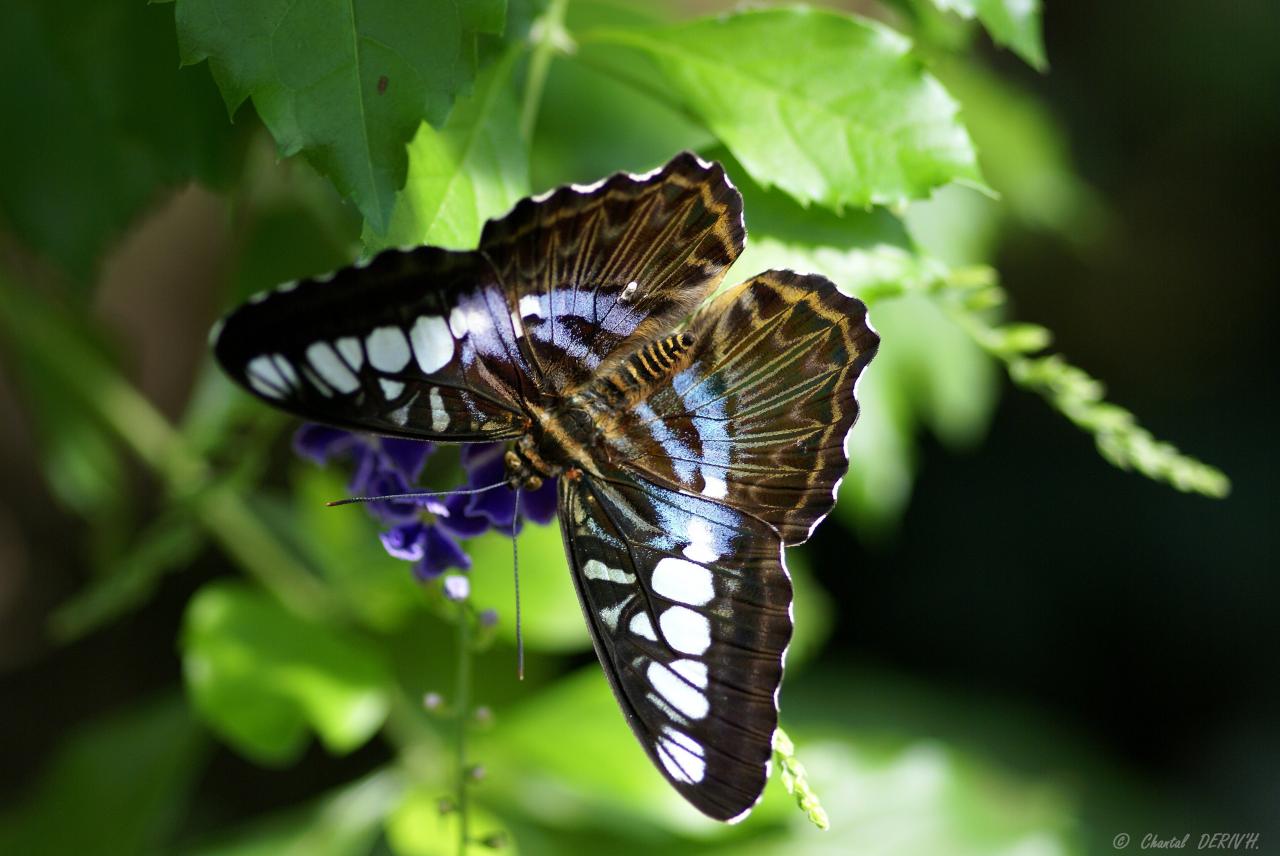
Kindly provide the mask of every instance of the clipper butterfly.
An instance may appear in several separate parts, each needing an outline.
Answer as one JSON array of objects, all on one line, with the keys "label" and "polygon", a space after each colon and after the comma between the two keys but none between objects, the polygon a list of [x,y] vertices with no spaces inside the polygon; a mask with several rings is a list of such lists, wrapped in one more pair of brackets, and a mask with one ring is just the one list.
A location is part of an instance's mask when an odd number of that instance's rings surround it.
[{"label": "clipper butterfly", "polygon": [[853,386],[879,345],[863,305],[820,276],[769,270],[709,299],[744,246],[742,199],[720,166],[685,153],[648,175],[616,174],[591,186],[567,186],[520,202],[504,217],[486,224],[476,250],[461,252],[428,247],[386,252],[327,277],[284,286],[233,311],[216,334],[215,353],[226,373],[266,402],[312,421],[389,436],[449,442],[511,440],[507,474],[513,488],[557,476],[560,524],[574,582],[594,645],[623,714],[657,769],[695,807],[717,820],[738,820],[759,800],[767,777],[785,652],[792,634],[791,589],[782,548],[803,542],[829,510],[848,463],[844,442],[858,412]]}]

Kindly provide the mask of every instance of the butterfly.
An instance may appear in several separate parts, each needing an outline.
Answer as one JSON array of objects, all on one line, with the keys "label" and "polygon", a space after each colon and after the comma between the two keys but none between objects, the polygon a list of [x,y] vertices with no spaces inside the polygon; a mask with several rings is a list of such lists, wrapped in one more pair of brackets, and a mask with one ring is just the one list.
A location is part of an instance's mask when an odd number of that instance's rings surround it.
[{"label": "butterfly", "polygon": [[386,436],[449,442],[513,441],[505,460],[510,485],[519,489],[557,477],[558,514],[575,588],[598,656],[624,716],[656,768],[694,807],[717,820],[738,821],[758,802],[767,779],[786,649],[792,636],[792,590],[782,548],[804,542],[830,510],[848,463],[845,441],[858,413],[854,384],[880,344],[863,305],[820,276],[775,269],[715,293],[746,241],[742,199],[722,167],[686,152],[644,176],[619,173],[590,185],[569,185],[520,201],[505,217],[487,222],[475,251],[452,251],[428,246],[380,253],[368,261],[261,295],[231,313],[215,333],[214,352],[224,371],[263,401],[309,420]]}]

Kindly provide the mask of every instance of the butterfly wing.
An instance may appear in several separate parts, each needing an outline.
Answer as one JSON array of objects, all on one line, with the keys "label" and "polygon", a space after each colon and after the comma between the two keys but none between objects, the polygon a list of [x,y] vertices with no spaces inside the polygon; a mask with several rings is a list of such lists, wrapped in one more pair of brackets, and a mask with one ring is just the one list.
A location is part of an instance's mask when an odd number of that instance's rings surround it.
[{"label": "butterfly wing", "polygon": [[875,353],[880,339],[868,323],[864,304],[839,292],[831,281],[819,276],[772,270],[728,290],[704,307],[689,323],[694,342],[687,366],[664,380],[634,407],[613,415],[605,431],[615,447],[612,457],[637,475],[681,492],[701,496],[763,520],[780,534],[785,545],[801,543],[835,503],[835,492],[849,465],[844,442],[859,412],[853,389],[859,374]]},{"label": "butterfly wing", "polygon": [[683,152],[656,172],[641,176],[620,173],[589,186],[570,185],[518,203],[507,216],[486,224],[478,250],[492,261],[513,308],[523,351],[548,393],[558,396],[586,383],[610,363],[687,316],[711,293],[743,248],[742,198],[720,167]]},{"label": "butterfly wing", "polygon": [[661,773],[697,809],[718,820],[737,820],[754,806],[763,791],[777,718],[777,694],[782,675],[784,653],[791,636],[791,589],[777,533],[758,519],[704,498],[685,495],[613,469],[601,475],[560,480],[560,519],[577,591],[598,655],[629,725]]},{"label": "butterfly wing", "polygon": [[510,308],[491,266],[481,254],[422,247],[408,251],[386,251],[367,264],[344,268],[330,277],[290,284],[246,304],[229,315],[214,336],[215,357],[232,378],[269,403],[310,420],[387,435],[456,441],[494,440],[519,436],[527,424],[521,401],[532,381],[517,343]]}]

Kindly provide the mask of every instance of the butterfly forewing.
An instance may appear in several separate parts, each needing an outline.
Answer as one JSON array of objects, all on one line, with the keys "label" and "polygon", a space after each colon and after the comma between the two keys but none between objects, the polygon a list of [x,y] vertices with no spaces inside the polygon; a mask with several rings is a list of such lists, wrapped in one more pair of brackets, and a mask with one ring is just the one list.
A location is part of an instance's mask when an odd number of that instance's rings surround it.
[{"label": "butterfly forewing", "polygon": [[522,328],[521,346],[550,394],[564,393],[588,382],[614,359],[636,348],[685,317],[710,294],[743,247],[742,199],[718,164],[709,164],[686,152],[646,177],[619,173],[592,186],[565,186],[538,198],[522,200],[506,217],[486,224],[479,250],[492,260]]},{"label": "butterfly forewing", "polygon": [[598,654],[627,721],[659,770],[695,807],[714,818],[732,821],[751,809],[763,791],[777,717],[776,695],[781,681],[784,653],[791,636],[791,590],[777,534],[760,520],[709,500],[684,495],[616,471],[561,482],[561,522],[578,592]]},{"label": "butterfly forewing", "polygon": [[867,322],[864,304],[842,294],[824,277],[772,270],[726,291],[697,313],[689,328],[694,339],[688,363],[650,391],[645,401],[617,414],[608,431],[625,466],[655,481],[736,508],[770,523],[788,545],[802,542],[834,503],[834,492],[848,466],[844,441],[856,418],[855,381],[878,347],[878,338]]},{"label": "butterfly forewing", "polygon": [[386,251],[364,266],[347,267],[327,280],[310,280],[284,287],[238,309],[225,320],[213,348],[226,373],[269,402],[310,420],[385,434],[427,439],[488,440],[520,436],[527,424],[522,403],[535,382],[519,351],[505,295],[487,261],[479,255],[424,247],[409,251]]}]

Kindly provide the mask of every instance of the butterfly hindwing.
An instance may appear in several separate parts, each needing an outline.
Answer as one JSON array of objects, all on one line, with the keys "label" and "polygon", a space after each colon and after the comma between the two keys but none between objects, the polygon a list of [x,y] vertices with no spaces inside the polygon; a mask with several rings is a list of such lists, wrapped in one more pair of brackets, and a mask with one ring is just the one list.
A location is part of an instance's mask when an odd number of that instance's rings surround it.
[{"label": "butterfly hindwing", "polygon": [[486,224],[478,250],[493,261],[521,328],[521,347],[548,393],[558,396],[586,383],[614,360],[675,325],[709,296],[743,248],[742,199],[721,168],[686,152],[644,177],[621,172],[590,186],[569,185],[518,203],[507,216]]},{"label": "butterfly hindwing", "polygon": [[533,382],[516,345],[510,310],[489,264],[481,255],[423,247],[408,251],[385,251],[366,264],[347,267],[327,279],[294,283],[245,304],[227,317],[216,337],[214,352],[227,374],[270,403],[316,422],[393,436],[464,441],[518,437],[526,428],[522,399]]},{"label": "butterfly hindwing", "polygon": [[739,509],[769,523],[789,546],[803,541],[834,504],[834,493],[849,464],[844,443],[858,413],[853,387],[862,369],[874,355],[879,339],[867,323],[865,305],[840,293],[828,279],[773,270],[725,291],[701,310],[688,325],[694,341],[688,361],[634,407],[618,412],[606,429],[619,447],[615,454],[627,467],[653,481]]},{"label": "butterfly hindwing", "polygon": [[749,811],[763,791],[777,718],[777,695],[792,627],[790,615],[791,590],[777,534],[758,519],[705,499],[687,496],[616,471],[560,482],[560,519],[578,593],[598,655],[629,725],[661,773],[699,810],[720,820],[734,820]]}]

